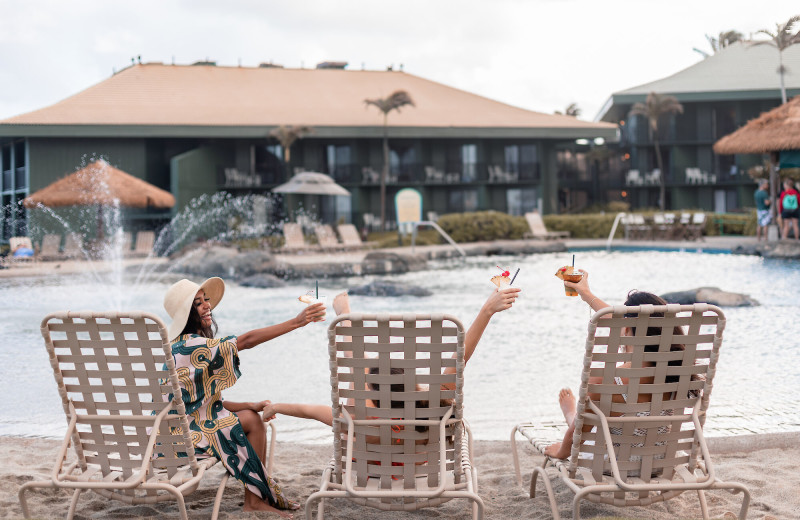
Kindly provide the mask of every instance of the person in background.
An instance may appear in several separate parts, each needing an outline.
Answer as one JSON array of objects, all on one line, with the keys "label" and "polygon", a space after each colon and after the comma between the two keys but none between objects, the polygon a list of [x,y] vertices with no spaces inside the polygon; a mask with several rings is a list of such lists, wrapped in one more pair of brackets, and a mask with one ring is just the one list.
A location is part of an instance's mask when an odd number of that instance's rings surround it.
[{"label": "person in background", "polygon": [[767,238],[767,229],[772,220],[769,204],[771,203],[768,193],[769,181],[763,178],[759,183],[758,189],[755,192],[754,198],[756,203],[757,223],[757,229],[756,233],[757,241],[761,240],[762,234],[765,241]]},{"label": "person in background", "polygon": [[794,182],[790,179],[786,179],[783,184],[784,188],[778,203],[779,212],[783,220],[782,239],[788,239],[789,226],[791,226],[795,240],[800,240],[800,232],[798,222],[800,218],[800,193],[794,187]]}]

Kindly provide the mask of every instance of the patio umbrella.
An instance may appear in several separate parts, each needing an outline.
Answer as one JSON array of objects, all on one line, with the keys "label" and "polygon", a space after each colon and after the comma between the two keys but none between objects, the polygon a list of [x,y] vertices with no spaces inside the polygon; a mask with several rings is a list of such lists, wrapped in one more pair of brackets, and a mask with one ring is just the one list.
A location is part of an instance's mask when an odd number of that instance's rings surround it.
[{"label": "patio umbrella", "polygon": [[287,182],[276,187],[271,190],[275,193],[299,194],[320,195],[327,195],[350,196],[350,192],[338,184],[329,176],[325,174],[312,172],[303,172],[295,175]]},{"label": "patio umbrella", "polygon": [[136,208],[172,208],[175,204],[175,199],[172,194],[112,166],[102,159],[93,162],[81,169],[60,179],[25,198],[23,202],[26,208],[35,208],[39,204],[50,207],[78,206],[83,205],[118,206]]},{"label": "patio umbrella", "polygon": [[112,166],[101,159],[95,161],[75,172],[66,176],[35,192],[23,200],[24,207],[34,208],[41,204],[50,208],[70,206],[98,206],[98,238],[102,238],[103,233],[102,216],[102,206],[116,206],[136,208],[172,208],[175,204],[175,199],[172,194]]}]

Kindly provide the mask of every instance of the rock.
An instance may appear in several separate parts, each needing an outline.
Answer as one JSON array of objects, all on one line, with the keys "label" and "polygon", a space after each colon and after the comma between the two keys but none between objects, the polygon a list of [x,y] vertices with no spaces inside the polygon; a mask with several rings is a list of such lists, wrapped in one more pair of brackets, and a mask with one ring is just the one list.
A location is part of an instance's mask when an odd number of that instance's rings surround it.
[{"label": "rock", "polygon": [[401,254],[392,252],[378,251],[373,251],[366,255],[362,263],[366,265],[372,263],[377,264],[389,262],[393,265],[390,272],[400,273],[401,272],[420,271],[427,268],[427,262],[420,256],[409,254]]},{"label": "rock", "polygon": [[760,305],[758,301],[745,294],[728,292],[715,287],[703,287],[686,291],[673,292],[661,295],[663,299],[670,303],[687,304],[691,304],[700,302],[707,303],[723,307],[737,307],[756,306]]},{"label": "rock", "polygon": [[249,250],[241,253],[237,248],[216,246],[210,246],[192,249],[181,257],[175,260],[177,270],[190,274],[206,277],[217,276],[232,279],[240,279],[256,274],[272,272],[275,267],[275,261],[267,250]]},{"label": "rock", "polygon": [[771,242],[758,246],[762,256],[766,258],[791,259],[800,259],[800,242],[793,240],[785,240],[787,241]]},{"label": "rock", "polygon": [[283,287],[287,285],[286,282],[272,274],[261,273],[252,275],[240,280],[239,279],[239,284],[245,287],[264,288],[270,288]]},{"label": "rock", "polygon": [[420,297],[429,296],[433,294],[431,291],[423,287],[402,284],[395,282],[381,280],[377,280],[365,285],[351,288],[347,291],[352,295],[379,296],[397,297],[406,295]]}]

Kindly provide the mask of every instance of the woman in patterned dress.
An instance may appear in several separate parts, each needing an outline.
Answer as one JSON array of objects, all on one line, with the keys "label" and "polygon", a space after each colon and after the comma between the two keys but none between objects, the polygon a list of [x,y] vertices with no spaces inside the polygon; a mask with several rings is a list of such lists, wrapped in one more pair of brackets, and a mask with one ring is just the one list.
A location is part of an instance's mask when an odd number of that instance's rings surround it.
[{"label": "woman in patterned dress", "polygon": [[219,458],[230,474],[245,485],[244,511],[271,511],[287,517],[292,516],[279,510],[299,508],[299,504],[285,498],[276,482],[267,474],[263,462],[266,457],[266,428],[259,414],[269,402],[242,403],[223,400],[221,392],[235,383],[240,374],[238,352],[258,345],[312,322],[324,319],[325,309],[323,304],[308,305],[294,318],[282,323],[250,331],[240,335],[216,338],[217,326],[212,313],[224,293],[224,281],[217,277],[208,279],[199,285],[183,278],[172,286],[165,295],[164,306],[172,320],[168,330],[187,414],[196,455]]}]

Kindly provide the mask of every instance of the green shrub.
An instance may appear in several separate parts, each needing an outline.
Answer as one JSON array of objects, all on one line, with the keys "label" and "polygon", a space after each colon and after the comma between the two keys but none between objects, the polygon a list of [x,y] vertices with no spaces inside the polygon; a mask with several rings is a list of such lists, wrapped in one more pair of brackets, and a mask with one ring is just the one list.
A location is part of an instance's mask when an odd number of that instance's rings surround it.
[{"label": "green shrub", "polygon": [[[560,215],[548,215],[542,216],[546,226],[549,231],[569,231],[571,238],[607,238],[612,227],[617,213],[609,213],[603,214],[596,213],[592,214]],[[614,236],[621,239],[624,235],[624,227],[620,223]]]},{"label": "green shrub", "polygon": [[451,236],[454,241],[459,243],[505,239],[520,239],[529,229],[524,217],[514,217],[501,212],[490,211],[465,213],[442,215],[437,222],[447,234]]},{"label": "green shrub", "polygon": [[755,235],[756,225],[755,211],[741,214],[719,213],[707,214],[705,230],[705,234],[709,236],[730,235]]}]

